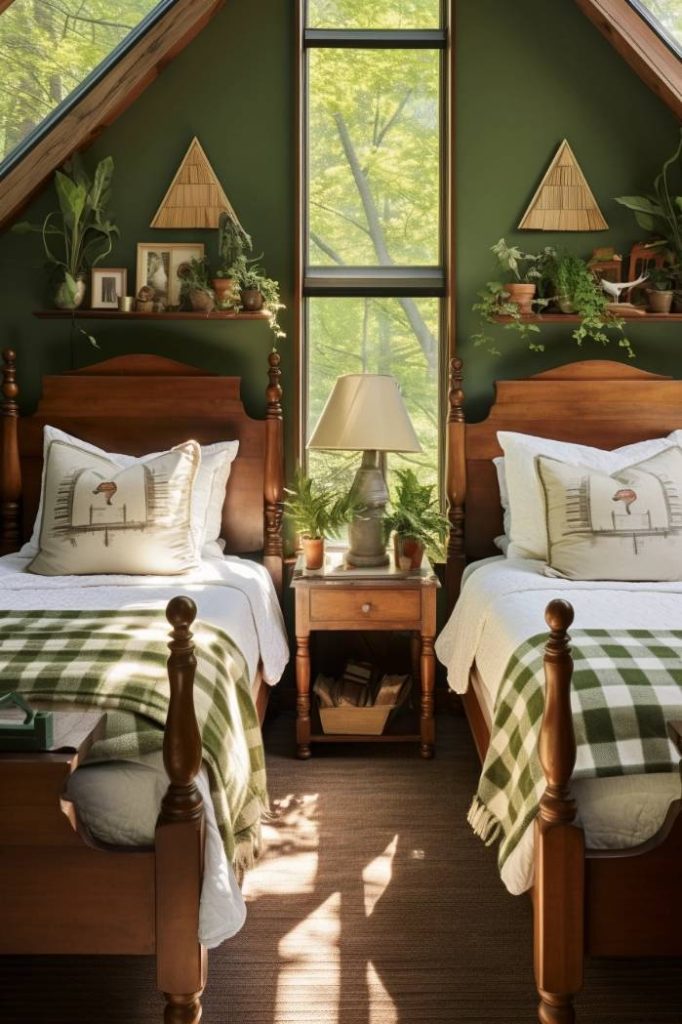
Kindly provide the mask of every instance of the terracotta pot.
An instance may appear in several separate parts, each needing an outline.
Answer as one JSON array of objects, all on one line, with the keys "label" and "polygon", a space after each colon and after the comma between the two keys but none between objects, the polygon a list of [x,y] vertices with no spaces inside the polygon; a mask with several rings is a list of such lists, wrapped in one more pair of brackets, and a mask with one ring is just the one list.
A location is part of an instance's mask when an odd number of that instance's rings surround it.
[{"label": "terracotta pot", "polygon": [[224,278],[214,278],[212,281],[212,286],[215,293],[216,300],[218,304],[226,304],[232,297],[234,281],[232,278],[226,277]]},{"label": "terracotta pot", "polygon": [[54,297],[54,303],[56,308],[61,309],[76,309],[80,307],[83,301],[85,295],[86,285],[84,278],[78,278],[76,282],[76,292],[75,297],[72,297],[65,281],[62,281],[57,288]]},{"label": "terracotta pot", "polygon": [[253,312],[259,311],[263,308],[264,300],[263,296],[258,289],[245,289],[240,291],[241,303],[245,310]]},{"label": "terracotta pot", "polygon": [[153,312],[154,303],[153,300],[148,300],[136,299],[135,306],[136,312],[149,313]]},{"label": "terracotta pot", "polygon": [[396,566],[403,571],[416,570],[421,567],[425,549],[423,544],[415,538],[394,534],[393,540],[394,544],[394,558]]},{"label": "terracotta pot", "polygon": [[317,570],[322,568],[324,561],[324,538],[315,538],[303,537],[302,542],[306,570]]},{"label": "terracotta pot", "polygon": [[212,292],[197,288],[189,290],[189,297],[191,306],[194,311],[208,313],[214,309],[215,305],[215,300]]},{"label": "terracotta pot", "polygon": [[510,295],[507,301],[515,303],[519,308],[521,315],[529,315],[533,313],[532,301],[536,293],[536,284],[516,283],[504,283],[504,291]]},{"label": "terracotta pot", "polygon": [[651,312],[662,314],[670,314],[675,293],[671,290],[667,290],[663,291],[654,289],[647,289],[648,305]]}]

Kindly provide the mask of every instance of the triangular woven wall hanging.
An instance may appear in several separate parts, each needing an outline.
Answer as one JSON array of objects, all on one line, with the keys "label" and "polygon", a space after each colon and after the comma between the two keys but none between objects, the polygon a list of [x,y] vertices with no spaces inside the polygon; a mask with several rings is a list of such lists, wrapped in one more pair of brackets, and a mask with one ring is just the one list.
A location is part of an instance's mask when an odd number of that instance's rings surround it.
[{"label": "triangular woven wall hanging", "polygon": [[151,228],[217,228],[221,212],[226,211],[238,219],[198,139],[194,137],[151,223]]},{"label": "triangular woven wall hanging", "polygon": [[608,225],[601,212],[595,198],[575,157],[568,142],[564,139],[558,150],[519,225],[520,230],[569,231],[600,231],[608,229]]}]

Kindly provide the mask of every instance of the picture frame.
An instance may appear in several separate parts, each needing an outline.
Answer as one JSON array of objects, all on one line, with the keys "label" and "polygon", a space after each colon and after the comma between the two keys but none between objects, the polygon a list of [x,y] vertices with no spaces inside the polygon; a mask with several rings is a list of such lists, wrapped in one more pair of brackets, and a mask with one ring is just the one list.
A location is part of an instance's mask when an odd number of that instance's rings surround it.
[{"label": "picture frame", "polygon": [[91,309],[118,310],[118,299],[127,295],[127,268],[115,268],[93,267],[91,273]]},{"label": "picture frame", "polygon": [[137,244],[136,287],[136,296],[144,285],[154,288],[154,304],[164,309],[176,309],[180,304],[180,291],[182,282],[178,275],[179,266],[193,259],[202,259],[206,253],[204,243],[184,243],[146,242]]}]

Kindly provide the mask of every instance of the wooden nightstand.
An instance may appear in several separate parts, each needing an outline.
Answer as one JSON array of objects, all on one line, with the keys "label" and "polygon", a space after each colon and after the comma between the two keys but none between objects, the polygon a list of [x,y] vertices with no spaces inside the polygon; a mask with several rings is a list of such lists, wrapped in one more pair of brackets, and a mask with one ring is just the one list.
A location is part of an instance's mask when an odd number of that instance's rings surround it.
[{"label": "wooden nightstand", "polygon": [[[351,570],[343,568],[342,554],[333,552],[327,557],[324,570],[307,573],[300,558],[291,584],[295,591],[296,672],[297,690],[297,754],[302,759],[311,757],[311,742],[389,742],[404,741],[419,742],[421,757],[433,758],[435,738],[434,703],[435,669],[436,595],[440,584],[427,559],[417,573],[402,575],[391,566],[384,570]],[[419,733],[385,733],[378,736],[329,734],[313,730],[310,689],[311,680],[310,639],[311,631],[410,631],[414,634],[412,649],[421,687]]]}]

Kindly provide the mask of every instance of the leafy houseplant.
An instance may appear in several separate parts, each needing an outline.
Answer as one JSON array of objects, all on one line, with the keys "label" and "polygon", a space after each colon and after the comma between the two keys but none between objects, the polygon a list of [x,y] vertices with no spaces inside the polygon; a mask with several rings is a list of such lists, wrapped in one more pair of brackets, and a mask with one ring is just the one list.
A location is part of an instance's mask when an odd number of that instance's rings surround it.
[{"label": "leafy houseplant", "polygon": [[662,314],[670,313],[674,296],[675,276],[675,268],[669,265],[665,265],[659,268],[654,268],[649,272],[647,293],[649,305],[651,312]]},{"label": "leafy houseplant", "polygon": [[206,259],[192,259],[178,268],[178,275],[182,280],[180,292],[181,303],[186,309],[188,304],[193,311],[208,313],[213,310],[215,303],[215,295],[209,284],[209,269]]},{"label": "leafy houseplant", "polygon": [[324,559],[324,538],[337,536],[344,525],[350,521],[357,510],[357,506],[349,494],[329,489],[322,484],[317,484],[299,468],[296,472],[293,486],[284,490],[289,497],[283,502],[285,513],[295,529],[301,536],[306,569],[318,569],[322,567]]},{"label": "leafy houseplant", "polygon": [[54,183],[60,210],[48,213],[41,226],[22,221],[12,229],[18,233],[37,232],[41,234],[47,261],[60,276],[53,302],[58,308],[75,309],[82,303],[85,292],[85,273],[111,252],[114,238],[119,237],[118,229],[109,218],[108,208],[111,195],[111,184],[114,167],[113,159],[107,156],[98,164],[92,179],[85,170],[77,154],[59,171],[55,172]]},{"label": "leafy houseplant", "polygon": [[508,302],[517,304],[522,315],[530,315],[533,311],[533,300],[536,293],[539,276],[537,264],[540,257],[533,254],[524,253],[515,246],[509,246],[503,237],[490,249],[496,256],[501,269],[514,275],[515,281],[509,282],[504,285],[504,289],[508,296]]},{"label": "leafy houseplant", "polygon": [[584,260],[572,253],[559,253],[548,248],[545,252],[541,267],[542,280],[547,282],[560,309],[565,313],[574,313],[580,317],[580,323],[571,334],[579,346],[588,338],[605,345],[610,341],[607,331],[612,330],[618,333],[618,345],[627,350],[629,358],[635,358],[631,344],[623,332],[623,321],[608,311],[609,300],[598,281]]},{"label": "leafy houseplant", "polygon": [[252,249],[252,242],[250,237],[243,228],[234,214],[225,211],[220,215],[218,230],[218,266],[212,283],[219,306],[226,306],[232,303],[234,296],[236,269],[240,260],[244,260],[244,253]]},{"label": "leafy houseplant", "polygon": [[[616,201],[632,211],[639,226],[662,238],[661,244],[666,245],[672,252],[672,262],[677,266],[682,266],[682,130],[676,151],[664,163],[653,184],[653,192],[645,195],[616,197]],[[673,176],[677,177],[677,184],[673,184]]]},{"label": "leafy houseplant", "polygon": [[269,315],[270,326],[275,336],[275,341],[284,338],[285,334],[279,323],[279,313],[284,307],[280,299],[279,283],[266,275],[263,267],[255,261],[249,261],[243,255],[235,263],[233,267],[235,286],[239,289],[241,304],[245,310],[258,311],[264,307]]},{"label": "leafy houseplant", "polygon": [[441,512],[434,494],[435,486],[420,484],[416,474],[412,469],[396,470],[398,482],[390,503],[390,510],[384,520],[387,536],[393,531],[395,564],[402,569],[416,569],[420,567],[425,549],[439,557],[449,529],[449,521]]}]

